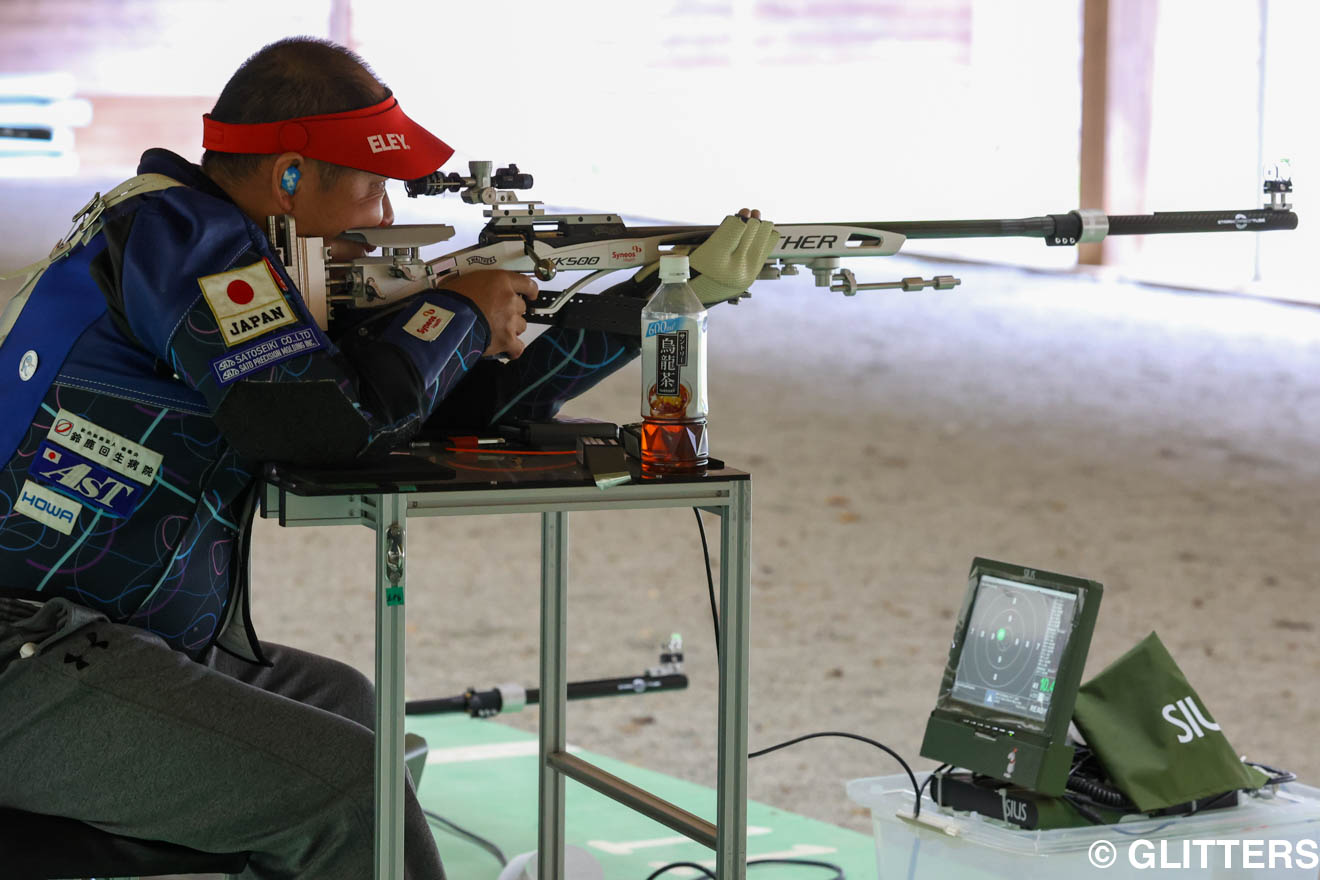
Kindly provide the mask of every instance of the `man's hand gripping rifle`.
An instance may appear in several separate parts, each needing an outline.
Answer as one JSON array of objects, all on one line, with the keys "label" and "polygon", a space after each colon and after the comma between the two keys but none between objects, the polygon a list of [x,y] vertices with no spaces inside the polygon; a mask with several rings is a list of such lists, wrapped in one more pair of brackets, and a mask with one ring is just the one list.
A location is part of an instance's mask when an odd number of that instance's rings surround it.
[{"label": "man's hand gripping rifle", "polygon": [[[444,225],[413,225],[351,230],[349,235],[381,249],[381,254],[343,263],[327,263],[319,273],[319,245],[298,246],[291,225],[271,230],[289,262],[302,277],[296,278],[323,328],[338,307],[366,308],[383,306],[470,272],[493,268],[532,273],[544,284],[567,271],[581,276],[561,290],[544,290],[528,310],[527,321],[637,335],[644,299],[587,293],[585,287],[609,274],[655,264],[662,254],[694,248],[716,233],[717,226],[626,226],[619,214],[591,213],[546,214],[541,202],[519,198],[516,190],[530,189],[533,178],[513,165],[493,171],[491,162],[470,162],[470,176],[439,172],[405,184],[409,197],[457,192],[465,203],[484,205],[488,220],[475,245],[422,261],[419,248],[450,239],[456,230]],[[1265,180],[1266,205],[1259,209],[1155,213],[1146,215],[1110,215],[1087,209],[1020,219],[817,223],[777,225],[778,240],[757,277],[771,280],[809,268],[817,285],[850,295],[871,289],[951,289],[961,281],[949,275],[876,283],[858,283],[851,270],[839,267],[841,258],[894,255],[908,239],[1021,237],[1042,238],[1048,246],[1072,246],[1116,235],[1291,230],[1298,224],[1288,200],[1292,181],[1277,175]],[[290,261],[291,251],[303,254]]]}]

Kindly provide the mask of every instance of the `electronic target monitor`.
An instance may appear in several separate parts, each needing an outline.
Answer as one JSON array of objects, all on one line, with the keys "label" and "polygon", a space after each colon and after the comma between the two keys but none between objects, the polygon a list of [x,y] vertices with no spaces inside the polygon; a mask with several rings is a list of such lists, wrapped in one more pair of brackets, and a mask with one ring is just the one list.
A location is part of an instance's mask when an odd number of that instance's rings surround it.
[{"label": "electronic target monitor", "polygon": [[1043,794],[1062,794],[1074,753],[1066,738],[1102,594],[1099,582],[978,558],[972,562],[968,586],[953,637],[936,707],[930,715],[921,749],[921,756],[997,778]]}]

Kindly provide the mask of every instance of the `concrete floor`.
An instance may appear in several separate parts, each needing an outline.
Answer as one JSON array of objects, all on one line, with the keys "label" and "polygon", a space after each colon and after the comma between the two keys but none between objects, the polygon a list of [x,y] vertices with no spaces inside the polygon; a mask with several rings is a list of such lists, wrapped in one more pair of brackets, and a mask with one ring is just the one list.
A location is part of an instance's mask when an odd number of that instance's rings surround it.
[{"label": "concrete floor", "polygon": [[[1092,675],[1152,630],[1158,632],[1238,751],[1319,781],[1316,625],[1320,604],[1311,582],[1320,566],[1313,522],[1320,479],[1320,310],[1241,298],[1182,293],[985,266],[956,266],[964,285],[952,292],[862,294],[852,300],[811,287],[809,277],[756,285],[754,300],[711,313],[712,452],[754,475],[751,742],[754,749],[814,730],[841,730],[880,739],[924,769],[916,751],[936,693],[969,562],[978,555],[1094,578],[1106,587],[1087,672]],[[572,516],[569,669],[573,679],[632,674],[655,662],[658,645],[672,630],[684,633],[692,687],[684,693],[572,704],[569,739],[625,760],[707,784],[714,780],[715,659],[700,546],[691,513],[668,511]],[[538,517],[419,520],[410,526],[408,691],[411,697],[440,696],[510,680],[534,683],[537,672]],[[372,534],[354,527],[288,530],[260,521],[253,553],[256,621],[262,637],[328,652],[371,672],[373,635]],[[846,779],[901,772],[890,758],[865,744],[817,740],[753,761],[748,775],[752,798],[866,832],[870,820],[843,795]],[[638,416],[635,364],[566,411],[619,422]],[[864,281],[949,272],[950,266],[896,257],[855,266]],[[0,266],[27,262],[41,249],[13,247],[30,229],[0,229]],[[533,729],[535,710],[508,719]]]}]

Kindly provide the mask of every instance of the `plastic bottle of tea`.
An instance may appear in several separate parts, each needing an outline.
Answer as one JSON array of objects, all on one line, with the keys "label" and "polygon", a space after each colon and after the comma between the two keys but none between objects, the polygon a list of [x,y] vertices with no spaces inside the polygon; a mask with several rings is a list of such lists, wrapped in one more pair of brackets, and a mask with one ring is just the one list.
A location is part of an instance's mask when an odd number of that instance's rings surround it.
[{"label": "plastic bottle of tea", "polygon": [[707,311],[688,284],[689,268],[687,255],[672,255],[660,257],[660,286],[641,314],[642,352],[642,475],[687,474],[703,472],[708,462],[706,337],[707,333]]}]

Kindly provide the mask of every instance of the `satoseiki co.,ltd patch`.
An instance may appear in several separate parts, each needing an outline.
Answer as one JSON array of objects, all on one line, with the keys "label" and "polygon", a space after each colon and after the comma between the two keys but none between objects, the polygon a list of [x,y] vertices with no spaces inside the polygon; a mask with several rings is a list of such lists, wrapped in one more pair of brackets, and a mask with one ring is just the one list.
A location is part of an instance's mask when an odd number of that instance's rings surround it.
[{"label": "satoseiki co.,ltd patch", "polygon": [[225,386],[290,358],[321,349],[323,345],[310,327],[296,327],[278,335],[259,340],[245,347],[227,352],[210,363],[219,384]]}]

